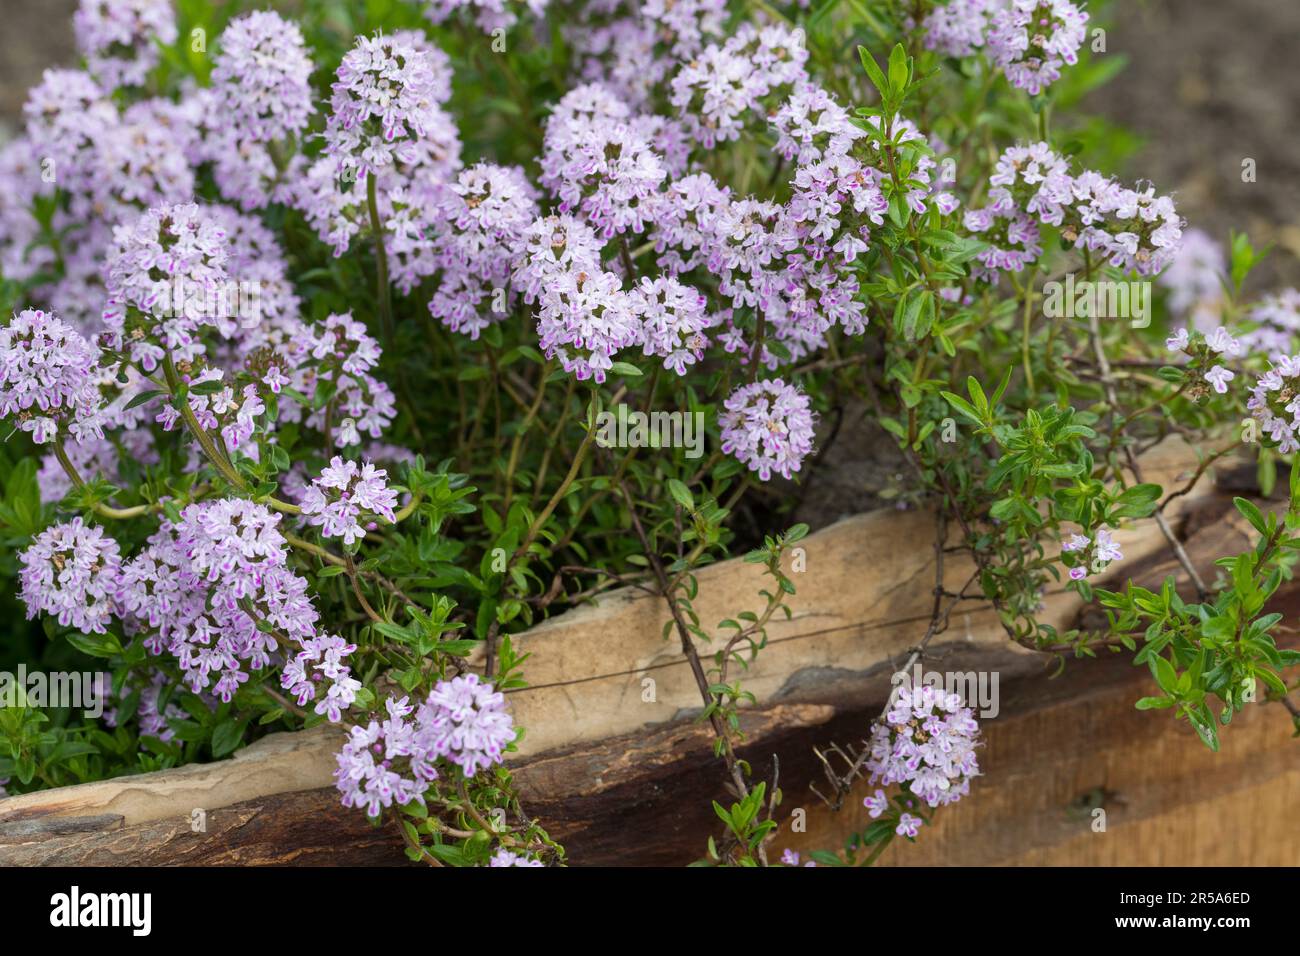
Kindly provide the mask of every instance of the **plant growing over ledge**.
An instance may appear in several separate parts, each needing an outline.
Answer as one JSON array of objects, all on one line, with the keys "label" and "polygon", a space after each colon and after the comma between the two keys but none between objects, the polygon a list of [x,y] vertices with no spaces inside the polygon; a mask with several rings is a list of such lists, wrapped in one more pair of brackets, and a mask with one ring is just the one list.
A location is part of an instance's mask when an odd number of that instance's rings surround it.
[{"label": "plant growing over ledge", "polygon": [[[1184,224],[1171,197],[1110,177],[1112,130],[1077,115],[1078,100],[1122,65],[1091,30],[1105,7],[1055,0],[763,3],[354,3],[308,0],[293,19],[241,3],[94,0],[76,18],[81,67],[49,70],[28,97],[23,134],[0,150],[0,413],[13,429],[0,458],[3,571],[29,620],[0,658],[51,670],[104,670],[102,719],[20,693],[0,711],[0,783],[14,793],[224,757],[269,730],[340,724],[337,783],[343,803],[402,834],[410,859],[436,865],[557,865],[566,855],[528,810],[503,762],[523,738],[507,703],[528,673],[512,635],[618,585],[656,596],[694,680],[726,795],[712,804],[721,825],[701,863],[767,866],[783,792],[741,756],[745,670],[798,605],[794,552],[810,529],[789,514],[789,491],[816,474],[848,408],[867,408],[909,471],[903,504],[935,513],[933,608],[903,670],[917,664],[961,604],[991,602],[1010,641],[1058,660],[1123,652],[1151,670],[1154,692],[1135,703],[1188,721],[1208,746],[1251,700],[1290,701],[1300,654],[1276,646],[1286,624],[1268,606],[1300,549],[1297,469],[1284,515],[1236,501],[1259,542],[1206,580],[1183,548],[1169,508],[1225,456],[1253,455],[1264,497],[1299,448],[1300,294],[1246,291],[1259,252],[1240,234],[1223,250]],[[977,789],[979,724],[961,696],[915,687],[896,692],[860,741],[819,749],[827,804],[862,798],[873,822],[819,864],[873,864],[896,838],[915,840],[940,808]],[[701,569],[740,552],[766,575],[754,604],[713,625],[696,611]],[[1181,570],[1154,592],[1123,577],[1123,534],[1135,521],[1153,521]],[[1144,481],[1141,455],[1171,435],[1197,446],[1203,463],[1181,488]],[[1058,587],[1105,611],[1106,627],[1061,630],[1040,619],[1044,594]],[[957,552],[975,565],[959,588],[944,573]]]}]

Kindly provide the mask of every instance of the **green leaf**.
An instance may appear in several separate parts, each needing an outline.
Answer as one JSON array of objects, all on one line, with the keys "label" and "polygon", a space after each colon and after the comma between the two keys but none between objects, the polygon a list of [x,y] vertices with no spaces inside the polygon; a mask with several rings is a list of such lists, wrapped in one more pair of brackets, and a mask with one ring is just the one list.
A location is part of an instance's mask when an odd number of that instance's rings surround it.
[{"label": "green leaf", "polygon": [[640,368],[628,362],[619,361],[613,363],[609,371],[611,374],[620,375],[626,377],[640,377],[644,374]]},{"label": "green leaf", "polygon": [[1136,709],[1140,710],[1163,709],[1171,707],[1176,703],[1173,698],[1148,696],[1140,699],[1136,702]]},{"label": "green leaf", "polygon": [[1268,535],[1268,531],[1265,516],[1258,506],[1247,499],[1240,497],[1234,497],[1233,502],[1237,509],[1260,534]]},{"label": "green leaf", "polygon": [[950,392],[942,391],[941,395],[946,400],[955,408],[977,425],[983,425],[983,421],[978,411],[966,400]]},{"label": "green leaf", "polygon": [[889,84],[880,68],[869,51],[864,46],[858,46],[858,52],[860,60],[868,76],[883,100],[889,96]]},{"label": "green leaf", "polygon": [[695,505],[692,493],[684,483],[677,479],[673,478],[669,478],[666,483],[669,491],[673,499],[680,505],[689,512],[695,511]]},{"label": "green leaf", "polygon": [[911,69],[911,62],[902,43],[897,43],[891,52],[889,60],[889,86],[894,98],[899,99],[907,88],[910,81]]},{"label": "green leaf", "polygon": [[68,634],[68,642],[84,653],[94,657],[109,658],[125,653],[118,638],[110,632],[103,634]]},{"label": "green leaf", "polygon": [[242,742],[244,723],[230,719],[226,719],[217,725],[213,732],[211,744],[213,757],[220,758],[232,753]]}]

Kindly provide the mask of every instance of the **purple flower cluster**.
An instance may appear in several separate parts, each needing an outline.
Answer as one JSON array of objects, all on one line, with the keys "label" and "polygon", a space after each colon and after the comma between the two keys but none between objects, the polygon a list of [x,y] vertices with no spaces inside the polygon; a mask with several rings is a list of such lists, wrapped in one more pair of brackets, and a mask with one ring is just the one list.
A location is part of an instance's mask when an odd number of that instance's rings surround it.
[{"label": "purple flower cluster", "polygon": [[988,205],[966,212],[965,227],[991,244],[978,256],[984,278],[993,279],[999,271],[1018,271],[1041,256],[1040,225],[1058,226],[1063,237],[1076,247],[1101,253],[1113,267],[1147,276],[1158,274],[1175,258],[1181,243],[1183,224],[1170,197],[1156,196],[1152,187],[1134,191],[1092,170],[1072,175],[1067,162],[1042,142],[1009,148],[1001,155],[989,180]]},{"label": "purple flower cluster", "polygon": [[1247,403],[1247,407],[1265,435],[1276,444],[1279,452],[1286,454],[1300,450],[1300,356],[1284,356],[1276,357],[1267,371],[1258,378]]},{"label": "purple flower cluster", "polygon": [[442,23],[460,11],[472,12],[475,23],[486,33],[509,28],[518,21],[517,10],[526,7],[534,17],[540,17],[548,6],[549,0],[466,0],[416,0],[426,5],[426,16],[435,23]]},{"label": "purple flower cluster", "polygon": [[[960,696],[946,693],[927,684],[916,687],[901,687],[891,702],[883,722],[875,726],[870,743],[870,755],[865,764],[872,783],[901,784],[932,808],[953,803],[968,793],[971,779],[979,774],[975,750],[978,744],[979,727],[970,708],[963,706]],[[908,821],[900,821],[900,835],[914,836],[920,819],[912,816]],[[884,795],[877,793],[877,802],[868,804],[874,817],[885,809],[880,803]]]},{"label": "purple flower cluster", "polygon": [[363,433],[374,439],[379,439],[395,416],[395,402],[391,388],[370,373],[380,359],[381,350],[364,326],[349,314],[328,316],[318,328],[309,353],[314,362],[292,376],[303,394],[313,394],[321,382],[333,385],[335,397],[328,407],[312,413],[306,420],[306,424],[323,432],[336,448],[360,445]]},{"label": "purple flower cluster", "polygon": [[341,660],[355,648],[317,630],[318,615],[307,592],[307,582],[288,567],[285,539],[279,530],[280,518],[264,506],[241,499],[219,499],[186,506],[176,523],[165,521],[140,553],[123,563],[116,595],[124,619],[149,632],[144,644],[155,654],[166,652],[177,659],[187,684],[196,693],[208,689],[227,702],[253,672],[282,662],[287,652],[293,657],[281,676],[281,684],[305,703],[316,699],[316,712],[338,721],[361,687]]},{"label": "purple flower cluster", "polygon": [[[241,387],[225,383],[226,374],[222,369],[208,368],[196,375],[183,377],[190,389],[186,400],[198,423],[206,432],[219,432],[228,451],[234,451],[247,446],[256,429],[257,419],[267,410],[259,395],[256,384],[250,383]],[[167,405],[156,415],[156,420],[166,432],[176,429],[181,423],[181,412],[173,405]],[[198,386],[209,386],[215,382],[216,390],[198,390]]]},{"label": "purple flower cluster", "polygon": [[[111,728],[117,727],[121,722],[134,716],[141,736],[152,736],[163,742],[170,742],[176,738],[176,734],[169,724],[169,720],[185,720],[189,714],[172,701],[162,705],[163,694],[168,685],[168,676],[160,671],[155,673],[143,684],[137,681],[128,684],[116,698],[114,706],[105,710],[103,717],[105,725]],[[139,690],[138,701],[134,715],[121,713],[120,708],[123,701],[129,697],[132,690]],[[111,696],[111,687],[100,691]]]},{"label": "purple flower cluster", "polygon": [[543,155],[541,183],[557,196],[559,212],[580,214],[605,240],[628,231],[642,233],[653,216],[654,200],[669,173],[662,157],[654,150],[648,124],[633,120],[629,107],[601,86],[594,84],[576,88],[560,100],[547,126]]},{"label": "purple flower cluster", "polygon": [[166,46],[175,42],[178,34],[173,6],[170,0],[81,0],[73,18],[73,29],[78,48],[85,57],[91,74],[106,88],[143,85],[148,74],[161,61],[157,43]]},{"label": "purple flower cluster", "polygon": [[600,83],[630,104],[642,107],[680,66],[696,57],[706,43],[715,41],[722,35],[726,11],[724,0],[649,0],[639,4],[587,4],[566,16],[561,31],[578,64],[577,74],[583,81]]},{"label": "purple flower cluster", "polygon": [[[345,807],[364,808],[369,817],[378,818],[383,810],[396,804],[404,806],[414,801],[423,805],[426,788],[439,776],[433,760],[425,748],[417,724],[406,719],[414,712],[407,698],[395,699],[390,697],[386,703],[387,718],[381,722],[373,719],[365,726],[355,725],[349,728],[348,740],[336,756],[337,766],[334,777]],[[394,765],[407,771],[411,776],[404,776]]]},{"label": "purple flower cluster", "polygon": [[52,526],[37,536],[29,547],[19,554],[20,595],[27,607],[28,619],[44,613],[54,616],[60,624],[82,632],[104,633],[115,612],[115,596],[121,567],[119,545],[100,528],[86,525],[78,516],[65,523]]},{"label": "purple flower cluster", "polygon": [[107,302],[102,316],[113,348],[124,351],[147,372],[155,369],[168,352],[181,359],[192,359],[203,350],[195,335],[200,325],[214,323],[218,315],[212,307],[218,287],[229,279],[226,267],[229,248],[225,231],[215,215],[193,203],[151,208],[128,226],[119,226],[114,232],[114,247],[107,266]]},{"label": "purple flower cluster", "polygon": [[391,523],[395,520],[394,509],[397,504],[397,494],[387,486],[387,472],[366,461],[361,467],[336,455],[305,492],[301,504],[303,514],[309,516],[309,524],[320,527],[324,537],[341,537],[346,547],[365,537],[366,532],[360,520],[366,514],[382,516]]},{"label": "purple flower cluster", "polygon": [[381,35],[358,38],[354,48],[344,56],[332,88],[331,109],[325,132],[326,153],[335,159],[341,176],[355,172],[356,180],[400,161],[411,162],[416,160],[415,143],[430,132],[430,121],[439,90],[438,64],[430,53],[401,35]]},{"label": "purple flower cluster", "polygon": [[415,801],[422,804],[429,783],[439,778],[438,761],[450,762],[468,776],[501,762],[504,749],[517,736],[502,695],[473,673],[438,682],[423,704],[414,709],[406,697],[386,701],[387,719],[351,728],[348,741],[337,757],[338,768],[334,775],[344,806],[365,808],[369,816],[378,818],[382,809]]},{"label": "purple flower cluster", "polygon": [[1078,50],[1084,40],[1088,15],[1069,0],[1010,0],[1009,4],[992,12],[986,40],[989,59],[1002,70],[1013,85],[1035,95],[1059,78],[1062,66],[1076,64]]},{"label": "purple flower cluster", "polygon": [[501,847],[490,859],[488,865],[490,867],[544,867],[543,863],[537,859],[524,854],[517,854]]},{"label": "purple flower cluster", "polygon": [[511,717],[505,706],[505,696],[471,672],[437,684],[416,718],[427,736],[429,751],[457,765],[468,777],[501,761],[504,749],[516,736]]},{"label": "purple flower cluster", "polygon": [[372,374],[381,357],[381,348],[363,324],[348,314],[331,314],[321,322],[307,323],[296,317],[265,322],[251,330],[242,331],[236,342],[250,380],[256,383],[264,402],[288,389],[300,395],[313,395],[322,388],[334,397],[322,407],[306,408],[297,401],[278,401],[276,423],[301,425],[323,434],[331,450],[361,445],[364,435],[378,440],[395,417],[395,400],[391,388]]},{"label": "purple flower cluster", "polygon": [[219,38],[220,51],[215,58],[211,78],[214,95],[213,106],[221,111],[230,139],[223,145],[230,147],[238,138],[267,143],[298,135],[304,130],[313,111],[313,95],[309,80],[313,67],[301,32],[297,25],[270,11],[254,11],[232,20]]},{"label": "purple flower cluster", "polygon": [[1060,78],[1062,66],[1076,64],[1079,50],[1085,38],[1088,14],[1070,0],[950,0],[946,4],[935,7],[922,23],[927,48],[955,57],[967,57],[983,49],[991,63],[1002,71],[1012,85],[1035,95]]},{"label": "purple flower cluster", "polygon": [[1062,553],[1072,555],[1077,564],[1071,564],[1068,572],[1070,579],[1076,581],[1085,579],[1091,571],[1100,573],[1110,562],[1124,559],[1119,546],[1113,539],[1109,530],[1101,527],[1092,539],[1082,534],[1072,534],[1062,545]]},{"label": "purple flower cluster", "polygon": [[623,291],[620,277],[613,272],[579,269],[556,274],[540,293],[537,325],[540,345],[548,357],[558,357],[564,369],[580,380],[591,379],[601,384],[612,365],[612,358],[618,351],[637,344],[640,339],[640,327],[629,295]]},{"label": "purple flower cluster", "polygon": [[1294,353],[1297,336],[1300,332],[1300,290],[1288,288],[1266,295],[1250,309],[1247,318],[1255,327],[1241,336],[1242,345],[1265,354],[1274,361]]},{"label": "purple flower cluster", "polygon": [[800,469],[802,461],[812,450],[814,418],[807,395],[793,385],[787,385],[780,379],[758,381],[739,387],[726,399],[720,419],[722,430],[722,452],[730,454],[765,481],[775,472],[788,479]]},{"label": "purple flower cluster", "polygon": [[721,44],[711,44],[678,71],[671,81],[671,103],[677,107],[691,137],[709,150],[719,142],[738,139],[751,115],[766,115],[766,106],[779,102],[796,84],[808,79],[804,66],[809,56],[801,34],[778,26],[758,27],[748,22]]},{"label": "purple flower cluster", "polygon": [[1226,366],[1214,364],[1223,357],[1235,357],[1243,352],[1243,343],[1234,337],[1224,326],[1219,326],[1207,335],[1197,332],[1191,333],[1185,328],[1180,328],[1166,340],[1166,346],[1169,351],[1193,356],[1195,367],[1200,371],[1202,380],[1220,394],[1227,394],[1229,384],[1235,377],[1235,373]]},{"label": "purple flower cluster", "polygon": [[1169,290],[1167,303],[1171,312],[1177,315],[1191,315],[1194,326],[1205,332],[1214,327],[1221,308],[1223,285],[1228,271],[1223,246],[1201,229],[1191,228],[1184,231],[1180,248],[1158,280],[1159,284]]},{"label": "purple flower cluster", "polygon": [[510,311],[510,279],[512,266],[522,254],[526,233],[537,217],[537,207],[531,187],[520,170],[481,163],[462,172],[456,180],[440,191],[429,254],[442,279],[429,301],[429,312],[452,330],[475,339],[491,324],[504,320]]},{"label": "purple flower cluster", "polygon": [[66,433],[78,441],[102,439],[105,415],[96,379],[100,352],[77,332],[51,314],[31,309],[17,313],[7,326],[0,326],[0,417],[16,419],[19,429],[30,433],[37,443],[47,443]]},{"label": "purple flower cluster", "polygon": [[697,290],[670,276],[662,276],[656,279],[642,278],[640,284],[629,295],[632,312],[641,322],[640,334],[645,355],[662,358],[665,368],[682,375],[686,374],[687,367],[699,361],[709,342],[703,331],[711,325],[705,297]]}]

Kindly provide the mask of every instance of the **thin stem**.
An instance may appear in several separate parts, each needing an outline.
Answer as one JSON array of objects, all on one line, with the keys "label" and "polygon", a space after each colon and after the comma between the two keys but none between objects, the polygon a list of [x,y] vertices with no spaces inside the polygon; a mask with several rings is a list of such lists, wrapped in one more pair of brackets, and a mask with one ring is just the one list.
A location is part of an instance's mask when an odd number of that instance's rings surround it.
[{"label": "thin stem", "polygon": [[367,173],[367,202],[372,232],[375,239],[377,271],[377,292],[382,329],[387,344],[392,345],[395,331],[392,310],[387,257],[377,198],[377,177],[374,171]]},{"label": "thin stem", "polygon": [[[95,512],[106,518],[122,520],[138,517],[148,513],[156,506],[150,505],[140,505],[127,508],[115,508],[102,503],[95,503],[94,508]],[[87,488],[85,482],[67,455],[61,439],[56,439],[54,446],[56,458],[76,488],[83,491]]]}]

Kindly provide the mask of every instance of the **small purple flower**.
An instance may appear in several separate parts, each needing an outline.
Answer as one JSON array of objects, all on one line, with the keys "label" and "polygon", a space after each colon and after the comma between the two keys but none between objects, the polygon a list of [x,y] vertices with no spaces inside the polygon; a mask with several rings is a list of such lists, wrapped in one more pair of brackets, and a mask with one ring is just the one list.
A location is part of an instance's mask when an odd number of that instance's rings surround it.
[{"label": "small purple flower", "polygon": [[83,632],[104,633],[115,612],[114,597],[121,567],[118,543],[100,528],[86,525],[79,516],[68,522],[52,526],[36,537],[30,546],[19,554],[20,595],[27,607],[27,617],[31,619],[41,612],[55,616],[60,624]]},{"label": "small purple flower", "polygon": [[863,805],[868,809],[870,817],[874,819],[879,817],[888,809],[889,801],[883,790],[877,789],[874,794],[864,798]]},{"label": "small purple flower", "polygon": [[103,404],[96,382],[100,352],[69,326],[50,313],[28,309],[16,314],[8,325],[0,327],[0,417],[14,418],[21,430],[29,432],[38,444],[48,443],[66,431],[78,441],[103,438]]},{"label": "small purple flower", "polygon": [[82,0],[73,18],[73,28],[78,48],[86,58],[90,72],[108,89],[143,85],[148,74],[161,61],[158,45],[169,46],[176,41],[178,33],[173,4],[168,0]]},{"label": "small purple flower", "polygon": [[505,706],[504,695],[472,673],[439,682],[417,713],[417,742],[428,752],[445,758],[458,766],[468,776],[501,762],[504,749],[516,736],[513,721]]},{"label": "small purple flower", "polygon": [[726,400],[719,419],[722,430],[721,450],[746,465],[764,481],[770,480],[773,471],[788,479],[800,469],[803,459],[812,452],[814,417],[807,395],[794,386],[786,384],[780,379],[758,381],[739,387]]},{"label": "small purple flower", "polygon": [[970,782],[979,772],[975,751],[978,744],[979,727],[970,708],[963,706],[958,694],[946,694],[924,683],[914,688],[901,688],[891,702],[884,721],[875,725],[871,740],[869,757],[865,764],[872,783],[905,784],[912,793],[932,807],[953,803],[969,792]]},{"label": "small purple flower", "polygon": [[369,515],[379,515],[391,523],[395,520],[396,493],[387,486],[387,472],[366,461],[360,468],[355,461],[347,461],[336,455],[303,495],[301,506],[303,514],[308,516],[309,523],[320,527],[324,537],[341,537],[345,546],[350,546],[367,535],[362,522]]},{"label": "small purple flower", "polygon": [[915,839],[923,822],[920,817],[905,812],[900,815],[899,822],[895,830],[896,835]]},{"label": "small purple flower", "polygon": [[535,868],[545,866],[541,861],[525,854],[518,854],[504,848],[499,848],[497,852],[489,859],[488,867],[528,867]]},{"label": "small purple flower", "polygon": [[270,142],[299,134],[306,126],[313,108],[310,78],[313,69],[300,28],[271,11],[253,11],[231,21],[219,37],[219,51],[214,60],[211,81],[216,97],[213,107],[220,111],[228,124],[229,139],[223,148],[234,149],[238,141]]}]

